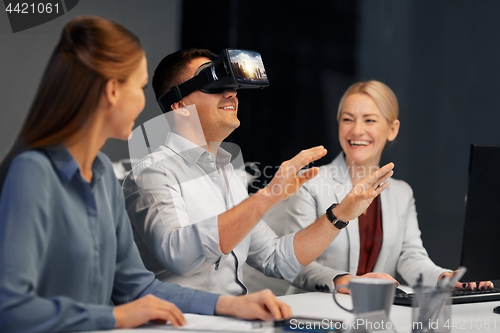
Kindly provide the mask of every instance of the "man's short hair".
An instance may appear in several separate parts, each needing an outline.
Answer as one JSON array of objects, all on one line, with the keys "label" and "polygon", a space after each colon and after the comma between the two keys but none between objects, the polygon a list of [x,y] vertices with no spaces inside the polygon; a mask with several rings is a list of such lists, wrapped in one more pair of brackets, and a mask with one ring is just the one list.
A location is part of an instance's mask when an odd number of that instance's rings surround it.
[{"label": "man's short hair", "polygon": [[192,49],[180,50],[170,54],[163,58],[155,70],[152,81],[152,85],[157,99],[165,93],[169,91],[171,87],[183,83],[183,78],[182,77],[186,70],[187,65],[194,59],[202,57],[206,57],[212,60],[216,60],[216,55],[207,49],[198,49],[194,48]]}]

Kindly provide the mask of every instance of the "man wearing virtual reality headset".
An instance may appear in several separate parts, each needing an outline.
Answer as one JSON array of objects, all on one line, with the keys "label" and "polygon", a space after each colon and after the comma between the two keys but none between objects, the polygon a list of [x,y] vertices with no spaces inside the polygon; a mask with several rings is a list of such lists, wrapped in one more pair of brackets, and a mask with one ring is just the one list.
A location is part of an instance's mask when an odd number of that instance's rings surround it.
[{"label": "man wearing virtual reality headset", "polygon": [[158,97],[158,102],[163,112],[167,112],[171,109],[171,105],[197,90],[210,94],[219,94],[227,90],[262,88],[270,86],[260,53],[244,50],[224,49],[218,58],[214,53],[207,50],[207,56],[210,56],[211,61],[205,63],[196,70],[194,77],[179,85],[172,86],[170,90]]},{"label": "man wearing virtual reality headset", "polygon": [[[262,88],[270,85],[260,54],[252,51],[226,49],[218,56],[207,50],[193,49],[178,51],[165,57],[154,71],[153,86],[158,102],[166,117],[170,128],[165,144],[138,162],[123,183],[127,210],[134,230],[134,237],[146,267],[154,272],[159,279],[191,288],[224,294],[239,295],[248,292],[242,281],[242,266],[244,262],[269,276],[285,279],[291,283],[302,269],[318,257],[345,226],[364,211],[375,197],[389,185],[386,181],[392,174],[393,164],[385,166],[362,181],[339,203],[335,203],[310,226],[296,233],[278,237],[261,218],[274,205],[296,193],[302,184],[317,175],[320,170],[316,167],[300,171],[308,164],[324,156],[327,151],[321,146],[304,150],[290,160],[283,162],[275,176],[267,186],[249,197],[245,186],[231,164],[237,159],[220,146],[222,141],[240,125],[237,115],[238,108],[237,89]],[[333,277],[329,287],[333,287]]]}]

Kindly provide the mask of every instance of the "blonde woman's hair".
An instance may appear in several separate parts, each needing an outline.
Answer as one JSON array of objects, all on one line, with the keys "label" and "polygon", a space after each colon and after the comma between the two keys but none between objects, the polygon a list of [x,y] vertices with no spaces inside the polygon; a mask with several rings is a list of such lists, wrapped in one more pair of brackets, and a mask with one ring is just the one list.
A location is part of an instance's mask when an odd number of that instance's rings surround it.
[{"label": "blonde woman's hair", "polygon": [[389,124],[398,119],[399,112],[398,101],[393,91],[388,86],[381,82],[374,80],[369,81],[366,81],[355,83],[349,87],[340,100],[337,117],[337,120],[340,121],[340,119],[344,103],[347,97],[354,94],[364,94],[372,98]]}]

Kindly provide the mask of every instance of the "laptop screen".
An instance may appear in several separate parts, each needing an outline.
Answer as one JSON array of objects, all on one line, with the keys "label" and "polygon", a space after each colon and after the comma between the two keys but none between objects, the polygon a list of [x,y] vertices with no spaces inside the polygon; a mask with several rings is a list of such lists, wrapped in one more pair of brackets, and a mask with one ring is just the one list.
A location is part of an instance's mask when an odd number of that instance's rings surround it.
[{"label": "laptop screen", "polygon": [[466,201],[466,213],[463,238],[461,261],[461,266],[467,267],[467,271],[461,281],[475,281],[496,280],[500,279],[500,146],[472,145],[471,149],[469,165],[468,186]]}]

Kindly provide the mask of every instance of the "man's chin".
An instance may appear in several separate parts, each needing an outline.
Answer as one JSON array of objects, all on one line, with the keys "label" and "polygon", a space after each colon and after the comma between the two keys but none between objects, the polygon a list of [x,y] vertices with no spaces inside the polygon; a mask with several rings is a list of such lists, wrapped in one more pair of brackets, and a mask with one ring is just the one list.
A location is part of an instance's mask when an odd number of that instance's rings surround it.
[{"label": "man's chin", "polygon": [[238,128],[240,126],[240,122],[239,121],[237,122],[226,123],[225,130],[224,129],[225,134],[224,137],[223,141],[224,140],[230,135],[234,132],[234,130]]},{"label": "man's chin", "polygon": [[231,127],[233,130],[239,127],[241,123],[239,120],[240,119],[234,119],[227,122],[228,127]]}]

